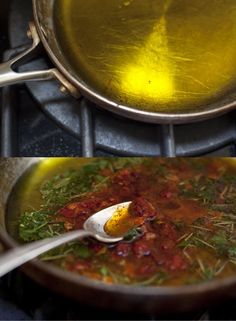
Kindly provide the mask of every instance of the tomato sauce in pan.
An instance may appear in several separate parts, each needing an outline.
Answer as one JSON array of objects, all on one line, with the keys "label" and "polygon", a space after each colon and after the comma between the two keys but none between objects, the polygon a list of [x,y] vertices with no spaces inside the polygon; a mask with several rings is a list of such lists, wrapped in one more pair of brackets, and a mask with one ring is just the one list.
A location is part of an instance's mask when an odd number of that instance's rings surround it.
[{"label": "tomato sauce in pan", "polygon": [[[236,271],[236,232],[235,228],[236,218],[236,185],[235,170],[228,160],[216,159],[162,159],[131,158],[127,159],[97,159],[76,169],[54,175],[36,187],[41,199],[41,205],[33,211],[25,208],[20,217],[18,232],[20,239],[27,242],[82,228],[85,220],[96,212],[113,205],[128,201],[133,202],[127,212],[120,209],[106,225],[106,231],[111,235],[125,235],[125,240],[117,244],[107,245],[91,239],[71,243],[42,256],[42,260],[83,276],[108,283],[147,286],[174,286],[198,283],[234,275]],[[26,198],[30,199],[30,192]]]}]

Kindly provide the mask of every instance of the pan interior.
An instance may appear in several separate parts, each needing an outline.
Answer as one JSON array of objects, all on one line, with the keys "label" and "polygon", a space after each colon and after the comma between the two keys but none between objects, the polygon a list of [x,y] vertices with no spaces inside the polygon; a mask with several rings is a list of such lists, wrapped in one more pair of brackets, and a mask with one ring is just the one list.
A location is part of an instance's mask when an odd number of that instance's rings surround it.
[{"label": "pan interior", "polygon": [[235,84],[236,72],[236,9],[235,0],[126,0],[91,0],[87,1],[79,0],[56,0],[54,6],[54,22],[56,26],[59,45],[73,70],[75,70],[78,79],[83,79],[87,86],[94,89],[97,93],[119,104],[146,111],[163,112],[185,112],[204,109],[204,106],[214,104],[232,92]]},{"label": "pan interior", "polygon": [[[57,229],[58,224],[63,221],[58,220],[57,213],[59,209],[63,207],[65,210],[65,204],[69,205],[68,201],[61,197],[66,194],[67,196],[70,195],[70,206],[75,204],[75,200],[78,199],[78,194],[67,194],[68,190],[70,193],[75,192],[76,186],[78,184],[78,180],[72,182],[69,177],[71,177],[76,173],[70,172],[70,176],[63,174],[69,170],[80,170],[82,165],[85,170],[85,168],[83,165],[87,164],[85,173],[88,180],[89,180],[88,172],[94,171],[94,167],[90,160],[86,159],[72,159],[45,159],[35,165],[28,170],[19,180],[13,190],[9,199],[7,211],[7,228],[9,233],[18,241],[23,239],[28,242],[49,237],[63,233],[66,229],[60,230]],[[211,272],[212,272],[209,277],[205,268],[202,268],[204,274],[201,281],[203,282],[211,280],[213,276],[212,274],[214,271],[214,277],[219,277],[216,273],[218,270],[218,264],[221,268],[220,267],[219,271],[224,271],[224,275],[220,275],[219,278],[230,276],[235,274],[235,259],[233,259],[235,252],[235,247],[232,248],[231,240],[228,244],[228,237],[227,239],[227,243],[223,243],[226,244],[230,245],[230,251],[233,251],[232,257],[231,259],[227,256],[225,256],[221,253],[220,257],[216,257],[212,257],[212,253],[208,251],[203,253],[200,252],[204,251],[200,245],[198,250],[201,251],[197,254],[200,255],[206,267],[210,264],[209,267],[214,268]],[[188,165],[186,168],[186,164],[193,164],[194,161],[194,167],[197,173],[204,170],[204,163],[214,165],[210,168],[214,170],[209,174],[214,175],[216,166],[220,165],[220,172],[223,173],[226,169],[226,173],[232,177],[234,177],[235,171],[235,162],[231,160],[227,159],[223,160],[213,160],[213,163],[210,159],[208,160],[200,160],[200,159],[195,162],[194,160],[189,160],[185,163],[182,162],[185,160],[171,160],[167,161],[161,160],[157,160],[153,159],[151,165],[156,164],[157,165],[166,162],[167,168],[171,171],[171,167],[174,166],[176,171],[180,169],[179,164],[185,164],[185,168],[188,172]],[[80,244],[78,249],[78,244],[76,244],[76,248],[73,248],[73,253],[71,246],[70,249],[63,247],[57,252],[50,252],[47,256],[42,258],[43,261],[56,265],[63,269],[76,272],[76,271],[69,268],[65,268],[63,260],[68,258],[69,261],[66,263],[73,263],[73,259],[69,258],[74,252],[76,256],[79,250],[79,255],[76,259],[76,264],[88,263],[91,257],[87,256],[88,252],[86,252],[86,246]],[[173,286],[193,283],[196,284],[196,279],[189,283],[185,283],[184,278],[188,277],[188,280],[191,279],[193,274],[196,276],[199,267],[192,265],[194,261],[192,260],[191,267],[194,270],[190,270],[190,265],[188,271],[178,271],[178,274],[173,274],[173,280],[167,278],[165,285],[168,286]],[[102,255],[106,253],[101,253],[97,256],[98,252],[91,253],[93,260],[91,264],[94,264],[95,269],[100,268],[100,263],[103,266],[108,265],[112,270],[117,268],[117,260],[115,266],[112,257],[114,254],[114,247],[112,246],[109,251],[110,255],[109,260]],[[176,230],[182,225],[181,221],[181,217],[186,216],[186,212],[190,216],[202,211],[202,209],[197,207],[191,201],[191,207],[195,208],[195,213],[191,212],[190,207],[189,208],[190,202],[187,206],[188,212],[186,210],[186,206],[182,208],[178,215],[174,213],[176,204],[170,200],[168,202],[170,206],[169,210],[171,210],[172,219],[179,217],[180,221],[175,221],[174,225],[178,222],[178,226],[179,226]],[[112,283],[117,283],[133,285],[134,284],[142,286],[146,286],[154,282],[153,276],[147,279],[148,283],[144,283],[142,273],[141,275],[142,283],[139,278],[139,283],[131,283],[130,280],[127,281],[123,279],[120,281],[115,276],[114,282]],[[119,175],[126,173],[127,176],[127,171],[121,165],[128,161],[134,164],[133,161],[138,162],[143,161],[145,162],[149,160],[145,159],[131,159],[118,159],[117,167]],[[235,220],[235,216],[229,219],[232,221],[228,222],[225,217],[223,221],[217,222],[224,227],[226,223],[227,234],[229,232],[228,227],[230,222],[230,232],[229,237],[233,236],[234,231],[235,230],[231,231],[231,223]],[[103,171],[111,170],[112,163],[108,165],[106,159],[100,159],[100,165]],[[43,188],[45,184],[49,184],[46,190],[44,188],[44,196],[46,191],[54,194],[50,194],[50,202],[48,203],[49,199],[43,199],[42,194]],[[159,167],[154,165],[155,170],[157,171],[161,182],[162,176],[165,171]],[[202,230],[207,231],[207,233],[212,226],[207,228],[202,227],[198,216],[197,231],[199,228],[202,234]],[[104,177],[101,181],[101,176],[100,176],[98,185],[92,185],[95,189],[103,186],[104,182]],[[47,216],[47,211],[54,212],[53,220],[48,221]],[[235,187],[231,186],[230,188],[224,189],[222,195],[228,192],[232,187],[232,192],[230,192],[230,196],[235,191]],[[194,231],[194,233],[190,233],[191,237],[196,233],[196,237],[204,238],[204,235],[198,233],[198,232]],[[189,233],[185,234],[184,230],[179,232],[181,236],[180,240],[182,240],[184,233],[184,237],[189,236]],[[214,221],[217,218],[209,212],[207,215],[209,220],[214,217]],[[57,209],[52,204],[56,201],[56,202],[60,201],[59,206]],[[137,261],[136,259],[136,264],[140,264],[142,260],[146,260],[142,257]],[[122,263],[125,257],[119,259],[122,267],[126,263]],[[94,279],[93,274],[85,274],[85,276]],[[165,280],[166,276],[161,273],[160,276],[161,279]],[[109,192],[107,195],[107,190],[105,187],[106,193],[105,198],[109,198]],[[217,234],[217,239],[222,238],[222,234]],[[169,211],[164,210],[165,215],[170,215]],[[194,179],[199,179],[195,171]],[[91,202],[96,201],[96,195],[93,199],[89,201]],[[148,180],[150,185],[152,184],[150,176]],[[167,240],[171,240],[171,236],[165,237]],[[155,196],[160,195],[156,189]],[[118,269],[117,273],[121,273],[122,269]],[[81,211],[79,215],[83,216],[83,211]],[[207,195],[211,194],[211,190],[209,190]],[[173,172],[170,172],[170,176],[173,176]],[[47,208],[41,206],[47,204]],[[155,283],[155,286],[163,284]],[[209,244],[204,241],[203,245]],[[232,217],[233,215],[228,213],[228,215]],[[128,269],[130,263],[126,265]],[[99,270],[103,277],[103,272]],[[106,163],[106,167],[104,167],[104,162]],[[19,237],[19,233],[21,233],[21,238]],[[86,268],[89,268],[89,265],[86,265]],[[227,175],[227,183],[229,179]],[[164,236],[160,236],[160,240]],[[201,262],[199,266],[203,266]],[[78,269],[78,273],[82,270]],[[159,200],[162,197],[158,196]],[[132,255],[132,260],[135,259]],[[206,214],[205,209],[203,212]],[[69,185],[67,184],[69,179]],[[233,239],[233,245],[235,242]],[[228,260],[225,263],[224,260]],[[216,266],[214,265],[216,260]],[[204,276],[206,271],[206,277]],[[159,211],[162,212],[163,209]],[[217,214],[214,212],[215,216]],[[220,252],[222,249],[220,247]],[[205,240],[208,241],[208,238]],[[96,245],[99,247],[99,244]],[[101,248],[98,250],[101,251]],[[218,230],[222,228],[220,227]],[[171,253],[168,255],[172,255]],[[233,262],[230,261],[232,259]],[[204,185],[201,186],[205,187]],[[156,279],[156,273],[155,276]]]},{"label": "pan interior", "polygon": [[19,234],[19,218],[21,214],[27,211],[39,210],[42,203],[42,199],[40,191],[41,190],[42,182],[49,180],[53,177],[59,173],[69,170],[75,170],[88,163],[90,161],[87,159],[66,158],[48,158],[50,159],[45,159],[29,167],[27,171],[22,175],[15,185],[10,196],[8,200],[6,222],[7,229],[9,233],[16,241],[20,241]]}]

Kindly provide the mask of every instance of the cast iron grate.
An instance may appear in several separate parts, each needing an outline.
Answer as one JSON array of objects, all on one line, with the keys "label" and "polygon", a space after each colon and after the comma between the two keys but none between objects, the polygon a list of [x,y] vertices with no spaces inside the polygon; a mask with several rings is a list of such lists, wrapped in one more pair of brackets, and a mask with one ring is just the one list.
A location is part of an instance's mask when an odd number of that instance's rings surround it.
[{"label": "cast iron grate", "polygon": [[[4,294],[2,294],[0,289],[0,300],[3,303],[0,307],[0,320],[2,320],[1,316],[5,316],[6,319],[13,320],[147,320],[151,321],[166,320],[201,320],[205,321],[216,320],[235,320],[236,314],[236,309],[233,302],[228,302],[224,307],[209,309],[209,311],[201,311],[197,313],[193,313],[186,315],[166,315],[162,316],[146,315],[141,315],[134,311],[130,313],[122,313],[106,309],[104,310],[89,306],[75,302],[74,302],[44,289],[32,281],[19,271],[15,271],[0,281],[1,289],[4,289]],[[8,303],[8,300],[15,302],[14,306]]]}]

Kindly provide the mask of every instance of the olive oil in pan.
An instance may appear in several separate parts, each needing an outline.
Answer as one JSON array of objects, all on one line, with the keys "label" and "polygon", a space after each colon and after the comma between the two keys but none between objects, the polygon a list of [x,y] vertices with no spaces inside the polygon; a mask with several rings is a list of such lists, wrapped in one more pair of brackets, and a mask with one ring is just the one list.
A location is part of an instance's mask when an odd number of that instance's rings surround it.
[{"label": "olive oil in pan", "polygon": [[62,174],[70,170],[78,169],[89,162],[89,159],[67,158],[50,158],[41,161],[30,168],[19,180],[13,190],[8,201],[7,212],[7,216],[6,216],[8,232],[17,240],[19,240],[19,218],[21,214],[27,211],[31,212],[33,210],[39,210],[43,202],[41,193],[40,192],[43,183],[51,179],[56,175]]},{"label": "olive oil in pan", "polygon": [[236,79],[236,0],[134,0],[130,1],[120,0],[57,0],[55,10],[55,22],[58,28],[58,35],[61,48],[68,58],[73,68],[87,83],[90,87],[95,88],[98,93],[104,94],[118,103],[145,110],[168,112],[195,109],[210,103],[214,103],[233,89]]}]

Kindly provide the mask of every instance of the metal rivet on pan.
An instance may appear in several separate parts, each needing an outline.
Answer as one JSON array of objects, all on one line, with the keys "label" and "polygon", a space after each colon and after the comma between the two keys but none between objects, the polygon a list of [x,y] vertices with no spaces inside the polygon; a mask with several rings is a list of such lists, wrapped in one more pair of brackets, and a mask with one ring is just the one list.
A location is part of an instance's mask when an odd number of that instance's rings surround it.
[{"label": "metal rivet on pan", "polygon": [[66,87],[62,85],[60,88],[60,92],[64,94],[68,94],[68,91]]},{"label": "metal rivet on pan", "polygon": [[27,37],[30,39],[32,39],[32,33],[30,29],[27,31]]}]

